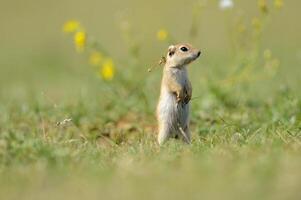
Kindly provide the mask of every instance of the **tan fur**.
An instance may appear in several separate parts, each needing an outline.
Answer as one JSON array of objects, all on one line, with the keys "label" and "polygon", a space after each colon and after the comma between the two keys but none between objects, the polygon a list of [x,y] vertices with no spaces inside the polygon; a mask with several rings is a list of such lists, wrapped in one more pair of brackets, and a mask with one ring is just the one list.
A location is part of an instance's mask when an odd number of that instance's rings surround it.
[{"label": "tan fur", "polygon": [[[187,143],[191,143],[191,138],[189,130],[189,102],[191,98],[192,94],[192,89],[191,84],[188,78],[187,69],[187,65],[199,57],[200,51],[194,48],[188,44],[179,44],[177,45],[173,45],[169,47],[163,72],[163,76],[162,80],[160,96],[157,108],[157,116],[159,133],[158,136],[158,142],[161,146],[168,138],[173,137],[180,137]],[[184,46],[188,51],[183,50]]]}]

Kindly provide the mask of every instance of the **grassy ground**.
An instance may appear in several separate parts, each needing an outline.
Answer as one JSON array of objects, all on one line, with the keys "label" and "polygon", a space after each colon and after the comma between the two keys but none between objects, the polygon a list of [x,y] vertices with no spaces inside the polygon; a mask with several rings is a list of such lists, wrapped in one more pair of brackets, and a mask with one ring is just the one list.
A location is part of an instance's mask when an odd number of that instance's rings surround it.
[{"label": "grassy ground", "polygon": [[[160,148],[156,142],[156,122],[154,114],[160,86],[161,68],[149,74],[146,68],[164,52],[168,44],[158,44],[151,40],[144,43],[139,60],[134,62],[128,59],[129,55],[116,48],[118,42],[114,43],[114,35],[104,35],[112,45],[111,54],[120,60],[116,62],[117,72],[112,82],[101,81],[88,66],[85,56],[78,56],[64,37],[57,32],[48,30],[44,39],[36,28],[33,35],[29,37],[26,32],[18,37],[13,34],[7,34],[1,37],[0,62],[0,199],[59,199],[175,199],[300,199],[301,175],[301,94],[299,89],[300,63],[301,65],[299,42],[294,39],[299,31],[275,31],[278,26],[271,26],[269,32],[263,36],[264,44],[269,46],[274,54],[281,62],[279,71],[273,76],[235,84],[230,88],[223,85],[221,79],[225,78],[234,62],[233,52],[228,51],[229,45],[217,41],[225,38],[216,37],[216,26],[205,25],[209,29],[203,29],[203,37],[195,42],[195,46],[202,47],[203,57],[189,68],[193,87],[193,96],[191,114],[191,122],[193,141],[189,146],[173,139]],[[292,24],[292,11],[299,6],[288,5],[285,11],[287,19],[280,17],[273,22]],[[213,24],[221,18],[211,6],[206,16],[216,16],[209,22]],[[27,17],[31,21],[42,15],[40,10]],[[187,11],[191,2],[186,5],[179,3],[177,7]],[[175,28],[174,33],[182,39],[187,37]],[[91,16],[83,11],[78,13],[80,17]],[[59,29],[57,24],[50,26],[46,23],[49,29]],[[146,30],[146,37],[153,37],[154,33]],[[53,21],[60,23],[64,20],[56,16]],[[169,5],[162,4],[171,15],[174,10],[168,10]],[[49,2],[44,9],[56,7]],[[138,6],[139,2],[133,1],[131,5]],[[17,24],[19,18],[10,22]],[[110,2],[107,6],[116,9]],[[27,12],[19,11],[20,16]],[[279,42],[282,37],[288,40]],[[62,1],[64,6],[69,1]],[[259,48],[261,53],[265,48]],[[9,32],[6,25],[5,32]]]},{"label": "grassy ground", "polygon": [[[153,75],[148,75],[144,84],[138,84],[136,80],[128,81],[126,85],[119,81],[107,84],[96,79],[92,74],[67,76],[68,72],[61,71],[61,76],[65,77],[63,82],[52,82],[51,78],[45,76],[44,82],[39,80],[40,85],[27,83],[23,85],[17,84],[8,88],[2,88],[0,111],[0,132],[0,196],[5,199],[78,199],[86,198],[95,199],[103,198],[122,199],[157,199],[161,197],[180,199],[188,197],[192,199],[206,198],[227,199],[239,198],[250,199],[298,199],[300,195],[301,177],[301,140],[300,136],[301,102],[294,91],[286,87],[273,88],[276,92],[260,98],[251,94],[252,89],[245,91],[239,89],[237,95],[224,93],[201,82],[194,81],[195,93],[203,91],[202,96],[192,101],[192,123],[193,141],[191,147],[176,141],[171,141],[161,148],[156,143],[156,123],[153,112],[158,94],[159,83],[152,84]],[[58,125],[57,123],[69,118],[73,121]]]}]

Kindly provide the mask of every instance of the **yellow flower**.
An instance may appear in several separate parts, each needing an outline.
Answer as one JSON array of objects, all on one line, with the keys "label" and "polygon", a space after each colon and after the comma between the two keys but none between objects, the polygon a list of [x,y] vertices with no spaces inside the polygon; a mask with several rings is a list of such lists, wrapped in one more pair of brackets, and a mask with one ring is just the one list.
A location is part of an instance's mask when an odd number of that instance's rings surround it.
[{"label": "yellow flower", "polygon": [[104,80],[109,81],[113,79],[115,72],[113,60],[110,58],[109,58],[105,60],[100,70],[100,75]]},{"label": "yellow flower", "polygon": [[157,38],[159,41],[163,41],[167,39],[168,35],[168,32],[164,29],[160,29],[157,33]]},{"label": "yellow flower", "polygon": [[96,51],[92,52],[89,58],[89,61],[90,65],[95,66],[99,65],[102,61],[103,60],[103,56],[100,52]]},{"label": "yellow flower", "polygon": [[260,10],[264,13],[267,13],[268,12],[267,1],[265,0],[258,0],[258,6]]},{"label": "yellow flower", "polygon": [[80,23],[78,21],[74,20],[69,20],[71,21],[67,21],[64,25],[63,28],[63,32],[68,33],[72,33],[80,29]]},{"label": "yellow flower", "polygon": [[78,52],[82,52],[83,51],[86,44],[86,33],[82,31],[78,31],[74,36],[74,41],[76,49]]},{"label": "yellow flower", "polygon": [[274,5],[277,9],[281,9],[282,8],[284,3],[283,4],[283,0],[274,0]]}]

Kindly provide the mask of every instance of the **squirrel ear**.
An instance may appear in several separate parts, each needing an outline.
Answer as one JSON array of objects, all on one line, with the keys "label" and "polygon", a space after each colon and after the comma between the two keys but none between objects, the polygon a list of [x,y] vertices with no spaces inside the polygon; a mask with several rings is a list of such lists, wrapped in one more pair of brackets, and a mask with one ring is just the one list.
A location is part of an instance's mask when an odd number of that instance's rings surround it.
[{"label": "squirrel ear", "polygon": [[172,54],[173,56],[176,50],[176,47],[174,45],[170,45],[172,46],[169,46],[168,50],[168,54],[171,58]]}]

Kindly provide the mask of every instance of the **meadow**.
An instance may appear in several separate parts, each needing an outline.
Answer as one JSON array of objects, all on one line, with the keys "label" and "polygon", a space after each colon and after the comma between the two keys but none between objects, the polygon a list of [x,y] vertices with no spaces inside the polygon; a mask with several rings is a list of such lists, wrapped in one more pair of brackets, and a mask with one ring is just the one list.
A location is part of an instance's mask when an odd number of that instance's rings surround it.
[{"label": "meadow", "polygon": [[[222,5],[220,1],[191,0],[141,1],[136,0],[114,1],[45,1],[29,0],[25,2],[1,2],[0,15],[0,199],[10,200],[59,199],[214,199],[301,199],[301,98],[300,87],[301,44],[299,19],[301,15],[298,9],[301,5],[298,0],[229,1],[234,3]],[[156,66],[161,57],[165,55],[169,44],[186,41],[202,50],[201,58],[188,68],[193,88],[193,97],[191,101],[191,117],[192,145],[187,145],[177,140],[171,140],[161,147],[156,142],[157,126],[155,112],[160,86],[162,67],[158,66],[148,73],[148,68]]]}]

